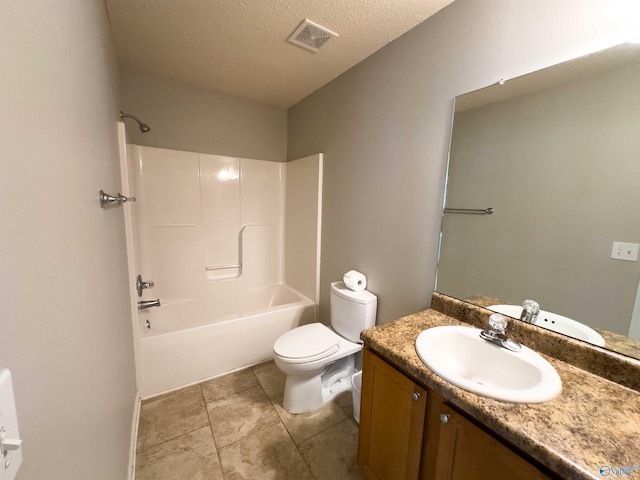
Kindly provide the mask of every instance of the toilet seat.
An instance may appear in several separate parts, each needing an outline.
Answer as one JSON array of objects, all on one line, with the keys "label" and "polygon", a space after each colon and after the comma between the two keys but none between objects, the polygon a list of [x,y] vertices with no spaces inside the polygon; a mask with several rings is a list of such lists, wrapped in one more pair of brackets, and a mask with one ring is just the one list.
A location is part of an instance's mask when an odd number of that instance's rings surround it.
[{"label": "toilet seat", "polygon": [[331,356],[340,349],[339,342],[342,338],[323,324],[319,323],[314,323],[298,327],[283,334],[275,343],[273,348],[275,353],[283,362],[292,363],[303,363],[316,361]]}]

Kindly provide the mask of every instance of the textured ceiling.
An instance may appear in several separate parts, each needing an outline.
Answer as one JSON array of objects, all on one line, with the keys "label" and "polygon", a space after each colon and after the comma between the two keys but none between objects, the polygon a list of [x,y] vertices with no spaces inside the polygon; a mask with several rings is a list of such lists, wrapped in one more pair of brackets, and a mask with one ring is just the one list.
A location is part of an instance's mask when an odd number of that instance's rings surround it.
[{"label": "textured ceiling", "polygon": [[[454,0],[106,0],[117,53],[122,65],[132,69],[280,107],[291,106],[446,6]],[[286,41],[305,17],[340,35],[328,41],[316,54]]]}]

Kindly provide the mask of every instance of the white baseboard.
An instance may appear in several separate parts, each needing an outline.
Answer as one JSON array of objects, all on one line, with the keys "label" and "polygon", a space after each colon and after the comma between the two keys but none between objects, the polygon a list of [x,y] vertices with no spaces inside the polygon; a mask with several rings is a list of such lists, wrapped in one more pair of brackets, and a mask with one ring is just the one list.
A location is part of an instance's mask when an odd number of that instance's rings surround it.
[{"label": "white baseboard", "polygon": [[137,447],[137,438],[140,412],[141,400],[138,392],[136,391],[134,402],[134,407],[131,430],[130,446],[128,476],[128,480],[135,480],[136,451]]}]

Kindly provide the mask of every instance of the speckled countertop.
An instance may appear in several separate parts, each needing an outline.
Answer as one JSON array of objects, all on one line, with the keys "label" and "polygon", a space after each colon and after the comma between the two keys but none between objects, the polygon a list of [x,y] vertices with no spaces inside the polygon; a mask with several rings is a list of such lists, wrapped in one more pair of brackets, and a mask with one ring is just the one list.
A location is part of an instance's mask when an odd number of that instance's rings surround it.
[{"label": "speckled countertop", "polygon": [[362,332],[362,338],[370,348],[422,385],[441,395],[450,403],[477,420],[564,479],[603,479],[600,470],[604,465],[613,468],[638,467],[625,478],[640,478],[640,393],[634,390],[550,356],[543,355],[556,369],[562,380],[563,386],[561,394],[552,401],[539,404],[521,404],[497,401],[468,392],[449,383],[430,371],[417,356],[414,345],[416,338],[422,330],[441,325],[470,325],[435,310],[427,310]]}]

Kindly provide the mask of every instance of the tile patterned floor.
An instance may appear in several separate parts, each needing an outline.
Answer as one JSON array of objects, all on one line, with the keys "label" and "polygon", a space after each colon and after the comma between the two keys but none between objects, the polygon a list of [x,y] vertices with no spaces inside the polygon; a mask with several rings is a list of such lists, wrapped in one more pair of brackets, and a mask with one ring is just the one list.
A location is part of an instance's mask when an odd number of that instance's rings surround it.
[{"label": "tile patterned floor", "polygon": [[358,427],[353,419],[351,393],[347,392],[318,411],[309,414],[291,415],[282,408],[284,377],[272,361],[142,402],[137,447],[136,480],[362,480],[356,464]]}]

